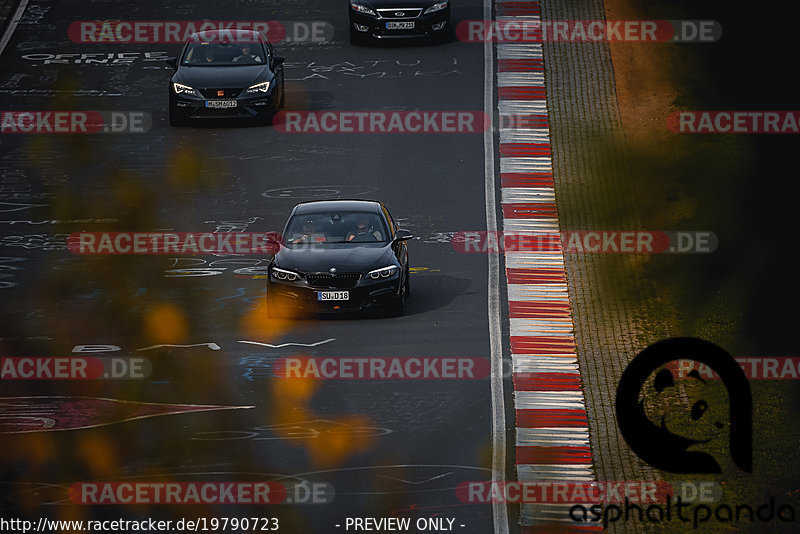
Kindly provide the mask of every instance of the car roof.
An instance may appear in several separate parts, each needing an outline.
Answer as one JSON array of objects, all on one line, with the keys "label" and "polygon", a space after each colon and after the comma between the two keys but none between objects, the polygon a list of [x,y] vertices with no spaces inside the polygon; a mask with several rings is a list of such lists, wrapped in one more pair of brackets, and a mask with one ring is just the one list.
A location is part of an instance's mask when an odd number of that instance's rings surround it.
[{"label": "car roof", "polygon": [[216,29],[197,32],[191,35],[188,40],[190,42],[204,41],[205,42],[231,42],[254,41],[266,42],[266,41],[261,33],[255,30],[239,29]]},{"label": "car roof", "polygon": [[303,214],[324,212],[331,211],[357,211],[381,213],[381,203],[373,200],[349,199],[343,199],[341,200],[326,200],[312,201],[300,203],[295,206],[293,213],[298,215]]}]

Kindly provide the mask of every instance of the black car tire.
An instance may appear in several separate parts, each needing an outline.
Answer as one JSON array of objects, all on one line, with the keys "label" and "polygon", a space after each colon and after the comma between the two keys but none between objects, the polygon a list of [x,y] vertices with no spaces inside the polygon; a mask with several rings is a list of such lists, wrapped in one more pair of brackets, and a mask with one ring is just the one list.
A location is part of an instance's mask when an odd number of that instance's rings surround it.
[{"label": "black car tire", "polygon": [[405,282],[401,294],[391,306],[389,315],[395,317],[399,317],[404,315],[405,311],[405,301],[410,292],[409,277],[408,270],[405,276]]},{"label": "black car tire", "polygon": [[451,41],[452,36],[448,25],[443,31],[437,32],[434,36],[433,42],[438,45],[445,44]]},{"label": "black car tire", "polygon": [[405,291],[396,301],[392,306],[391,310],[390,315],[394,317],[400,317],[404,315],[405,311]]},{"label": "black car tire", "polygon": [[263,126],[269,126],[273,124],[273,120],[277,112],[273,104],[268,111],[264,112],[257,116],[256,120],[258,125]]},{"label": "black car tire", "polygon": [[186,124],[185,119],[179,118],[170,108],[169,113],[169,124],[174,127],[177,126],[183,126]]},{"label": "black car tire", "polygon": [[272,125],[273,120],[274,112],[270,112],[264,114],[257,119],[259,127],[260,126],[268,126]]},{"label": "black car tire", "polygon": [[350,45],[362,46],[365,44],[366,40],[363,34],[351,27],[350,30],[349,35]]}]

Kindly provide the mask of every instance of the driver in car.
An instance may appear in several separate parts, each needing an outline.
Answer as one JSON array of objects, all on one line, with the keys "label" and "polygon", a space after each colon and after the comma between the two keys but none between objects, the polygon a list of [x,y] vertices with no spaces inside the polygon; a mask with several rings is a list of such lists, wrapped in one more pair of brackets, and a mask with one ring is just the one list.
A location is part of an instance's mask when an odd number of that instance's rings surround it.
[{"label": "driver in car", "polygon": [[244,44],[241,49],[242,51],[241,55],[236,56],[232,61],[235,63],[258,64],[263,63],[263,60],[257,55],[253,55],[251,52],[251,48],[249,44]]},{"label": "driver in car", "polygon": [[306,219],[302,225],[302,231],[296,233],[290,238],[288,242],[293,243],[309,243],[317,241],[325,241],[326,239],[324,235],[318,233],[317,225],[313,219]]},{"label": "driver in car", "polygon": [[381,241],[381,234],[378,230],[373,230],[369,225],[368,219],[366,215],[359,215],[356,220],[357,227],[355,230],[348,232],[345,240],[349,242],[353,241],[357,242],[372,241]]}]

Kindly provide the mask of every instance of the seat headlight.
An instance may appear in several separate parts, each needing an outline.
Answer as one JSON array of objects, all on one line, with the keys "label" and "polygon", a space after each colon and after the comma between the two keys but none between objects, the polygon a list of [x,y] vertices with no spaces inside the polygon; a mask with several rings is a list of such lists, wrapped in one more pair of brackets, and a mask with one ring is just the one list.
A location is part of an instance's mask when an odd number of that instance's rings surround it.
[{"label": "seat headlight", "polygon": [[424,12],[424,14],[428,14],[436,12],[445,9],[448,5],[449,1],[445,1],[443,2],[439,2],[427,8]]},{"label": "seat headlight", "polygon": [[173,89],[176,94],[182,94],[195,95],[195,89],[189,86],[182,84],[173,82]]},{"label": "seat headlight", "polygon": [[267,93],[271,84],[268,80],[267,82],[263,82],[249,87],[245,92],[249,94],[262,93]]},{"label": "seat headlight", "polygon": [[351,8],[356,11],[360,13],[366,14],[368,15],[377,16],[376,12],[369,8],[365,6],[355,3],[351,3]]},{"label": "seat headlight", "polygon": [[393,276],[397,273],[398,269],[396,266],[389,266],[378,269],[369,272],[367,276],[372,279],[382,279],[389,278]]},{"label": "seat headlight", "polygon": [[278,280],[295,281],[300,279],[300,275],[297,273],[275,267],[272,267],[271,272],[273,277]]}]

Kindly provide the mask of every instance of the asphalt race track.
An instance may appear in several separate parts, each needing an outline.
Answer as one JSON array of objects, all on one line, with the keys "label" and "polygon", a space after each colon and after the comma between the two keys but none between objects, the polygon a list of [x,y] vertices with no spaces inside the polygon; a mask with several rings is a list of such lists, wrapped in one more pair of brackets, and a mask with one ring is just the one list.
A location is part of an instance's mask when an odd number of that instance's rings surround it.
[{"label": "asphalt race track", "polygon": [[[286,532],[334,532],[346,517],[450,517],[470,532],[492,531],[491,505],[464,505],[454,495],[459,482],[489,479],[492,444],[489,380],[398,380],[282,381],[272,377],[271,364],[285,356],[346,357],[468,357],[488,360],[486,256],[457,254],[441,233],[485,228],[482,133],[412,135],[281,133],[272,127],[240,127],[220,124],[170,129],[165,109],[170,69],[162,59],[179,54],[182,44],[74,43],[67,37],[70,23],[85,20],[243,20],[322,21],[337,28],[332,42],[275,45],[286,60],[287,110],[483,111],[482,46],[469,43],[364,47],[346,45],[346,10],[327,2],[235,1],[195,3],[59,2],[30,5],[4,53],[3,109],[142,111],[153,117],[148,132],[97,135],[9,136],[2,138],[3,219],[4,261],[13,275],[3,293],[2,332],[4,356],[69,355],[77,345],[106,345],[95,356],[147,357],[153,373],[145,380],[3,382],[3,397],[40,397],[52,415],[48,432],[22,433],[37,427],[42,407],[5,405],[1,497],[4,513],[79,518],[154,515],[169,518],[197,515],[274,516]],[[380,198],[416,237],[410,244],[413,293],[402,318],[343,317],[332,320],[270,321],[262,314],[267,256],[150,256],[80,257],[64,249],[64,234],[83,231],[137,231],[158,229],[189,232],[280,231],[288,213],[298,201],[337,198]],[[69,507],[65,488],[81,480],[132,480],[162,481],[263,479],[331,484],[336,493],[334,504],[252,507],[176,508]],[[186,412],[137,420],[142,403],[218,406],[219,410]],[[69,416],[66,408],[87,398],[133,401],[116,409],[85,401]],[[56,459],[44,462],[8,451],[58,451]],[[479,17],[481,3],[468,1],[458,7],[458,17]]]},{"label": "asphalt race track", "polygon": [[[272,532],[322,534],[345,532],[579,533],[596,532],[795,532],[800,518],[796,455],[799,363],[795,340],[796,300],[794,156],[800,116],[786,51],[796,49],[791,13],[719,2],[596,0],[452,0],[450,30],[441,42],[410,40],[350,45],[347,3],[292,0],[0,0],[0,532]],[[409,230],[410,291],[401,317],[378,312],[276,317],[266,312],[270,251],[254,244],[280,231],[295,204],[322,199],[372,199],[384,202],[400,228]],[[172,128],[168,110],[172,67],[165,61],[180,54],[187,34],[207,23],[226,28],[259,24],[284,61],[285,105],[269,125],[214,119]],[[612,516],[630,503],[664,507],[680,494],[695,519]],[[770,517],[726,518],[737,505],[770,511]],[[181,244],[153,251],[159,235],[180,236]],[[607,25],[620,30],[594,42],[587,30]],[[312,245],[308,254],[324,254],[325,244]],[[196,248],[206,238],[221,249]],[[519,40],[504,31],[532,31]]]}]

